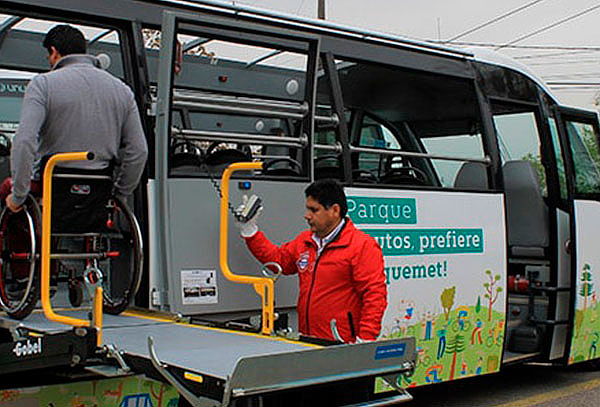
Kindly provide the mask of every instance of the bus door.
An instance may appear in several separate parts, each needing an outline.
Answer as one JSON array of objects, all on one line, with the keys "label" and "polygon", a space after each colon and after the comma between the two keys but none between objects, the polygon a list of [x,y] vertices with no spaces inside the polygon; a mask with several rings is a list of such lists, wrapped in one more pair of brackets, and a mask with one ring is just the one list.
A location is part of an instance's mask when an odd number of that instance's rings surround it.
[{"label": "bus door", "polygon": [[[240,203],[244,194],[261,196],[264,204],[261,227],[274,241],[284,241],[303,229],[303,190],[312,177],[312,138],[315,119],[333,122],[334,117],[315,118],[317,64],[319,37],[286,30],[243,17],[172,13],[165,12],[160,32],[152,34],[160,40],[160,50],[148,49],[150,82],[156,84],[156,123],[155,176],[148,187],[152,208],[150,230],[151,254],[150,286],[153,300],[151,306],[189,315],[201,315],[207,319],[217,314],[227,320],[246,318],[260,308],[260,301],[252,289],[226,280],[219,272],[219,228],[220,178],[225,168],[235,162],[262,161],[270,164],[261,171],[243,172],[231,183],[230,200],[232,207]],[[260,267],[248,252],[235,226],[230,221],[229,240],[230,265],[236,273],[260,276]],[[297,286],[293,279],[280,279],[276,289],[277,306],[294,308]]]},{"label": "bus door", "polygon": [[600,341],[600,310],[598,302],[598,285],[600,281],[600,251],[598,247],[597,233],[600,229],[600,159],[598,118],[596,113],[564,108],[560,108],[557,112],[560,130],[567,154],[567,177],[572,208],[571,234],[574,238],[570,245],[572,268],[570,290],[572,298],[571,326],[568,353],[568,364],[578,363],[600,357],[600,353],[597,349]]}]

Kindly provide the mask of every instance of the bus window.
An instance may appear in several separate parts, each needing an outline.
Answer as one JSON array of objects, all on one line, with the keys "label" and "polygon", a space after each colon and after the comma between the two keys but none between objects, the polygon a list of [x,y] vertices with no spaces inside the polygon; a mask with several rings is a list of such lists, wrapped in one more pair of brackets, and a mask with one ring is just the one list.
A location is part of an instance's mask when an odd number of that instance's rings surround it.
[{"label": "bus window", "polygon": [[518,106],[500,105],[494,105],[493,110],[494,114],[493,118],[498,140],[502,165],[509,161],[529,161],[532,165],[538,177],[542,195],[547,198],[547,188],[545,171],[541,159],[541,153],[538,129],[536,122],[536,117],[534,113]]},{"label": "bus window", "polygon": [[588,194],[600,192],[600,174],[599,170],[600,160],[600,154],[596,135],[593,126],[589,124],[570,121],[566,121],[566,128],[570,143],[575,173],[575,192],[578,194]]},{"label": "bus window", "polygon": [[[0,26],[6,25],[0,36],[0,88],[0,132],[11,140],[17,130],[20,118],[22,102],[28,82],[36,74],[50,70],[47,58],[47,50],[43,47],[42,43],[47,31],[62,22],[50,20],[35,19],[22,16],[0,14]],[[109,58],[102,58],[109,63],[104,67],[114,75],[122,79],[125,79],[119,33],[115,30],[109,28],[77,24],[72,24],[83,33],[88,43],[88,53],[92,55],[104,54]],[[0,164],[0,180],[9,175],[8,166],[8,157]]]},{"label": "bus window", "polygon": [[560,193],[560,199],[567,199],[567,184],[564,161],[561,148],[556,120],[555,118],[551,117],[548,119],[552,140],[553,148],[557,165],[557,171],[559,183]]},{"label": "bus window", "polygon": [[[0,24],[11,21],[10,28],[6,32],[0,45],[3,57],[0,63],[1,68],[19,72],[45,72],[49,70],[47,58],[47,52],[42,45],[46,32],[56,25],[64,23],[59,21],[36,19],[13,15],[0,15]],[[92,55],[105,54],[107,65],[106,69],[114,75],[122,79],[125,78],[120,36],[118,31],[109,27],[94,26],[79,24],[70,24],[82,31],[87,41],[88,53]],[[27,52],[21,52],[25,48]]]},{"label": "bus window", "polygon": [[[439,155],[460,155],[469,158],[481,159],[485,157],[481,133],[476,132],[473,134],[451,135],[446,136],[424,137],[420,139],[428,153]],[[482,187],[487,188],[487,175],[484,168],[480,167],[480,171],[476,176],[481,182],[469,184],[468,180],[464,180],[462,184],[459,178],[459,170],[467,168],[464,163],[453,161],[432,159],[432,163],[443,187],[468,187],[477,188]]]},{"label": "bus window", "polygon": [[[373,153],[362,152],[358,154],[358,167],[359,171],[355,181],[360,182],[369,182],[375,179],[381,179],[388,172],[401,166],[401,158]],[[400,144],[390,129],[385,125],[368,116],[365,116],[360,129],[360,137],[358,143],[359,147],[369,147],[379,149],[390,149],[401,150]]]},{"label": "bus window", "polygon": [[[486,185],[471,188],[487,189],[487,159],[483,147],[481,131],[481,113],[473,84],[470,80],[411,70],[367,63],[337,60],[336,65],[343,96],[344,109],[354,112],[357,119],[351,123],[351,154],[353,179],[358,183],[377,183],[383,186],[454,187],[455,175],[465,162],[473,162]],[[464,151],[460,135],[469,140],[470,135],[475,135],[472,150]],[[446,138],[445,144],[432,140]],[[445,167],[441,160],[454,164]]]},{"label": "bus window", "polygon": [[325,146],[335,146],[338,142],[338,138],[335,130],[328,129],[315,132],[315,146],[321,146],[321,148],[315,148],[314,157],[314,176],[316,180],[330,178],[342,181],[344,176],[343,169],[342,156],[338,153],[322,148]]},{"label": "bus window", "polygon": [[[170,144],[169,171],[171,177],[195,177],[218,176],[230,163],[258,160],[268,163],[262,173],[256,171],[253,176],[287,177],[307,179],[308,175],[306,163],[308,143],[303,120],[307,109],[304,103],[304,84],[308,59],[306,55],[296,52],[243,43],[202,34],[195,31],[177,32],[177,56],[175,66]],[[161,41],[161,31],[144,29],[150,81],[155,85],[158,80],[158,60]]]}]

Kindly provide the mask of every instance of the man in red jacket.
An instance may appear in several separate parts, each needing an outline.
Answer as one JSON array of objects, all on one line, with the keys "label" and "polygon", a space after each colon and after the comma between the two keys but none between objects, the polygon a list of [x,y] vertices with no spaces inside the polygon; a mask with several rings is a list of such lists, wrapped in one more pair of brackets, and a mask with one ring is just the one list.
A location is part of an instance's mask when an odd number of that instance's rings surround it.
[{"label": "man in red jacket", "polygon": [[263,263],[275,261],[281,265],[284,274],[299,274],[299,297],[297,306],[299,329],[301,334],[334,340],[330,325],[330,320],[335,319],[340,336],[346,342],[376,339],[380,333],[382,317],[387,305],[387,296],[382,251],[374,239],[356,228],[350,219],[346,217],[347,211],[346,197],[341,185],[333,180],[321,180],[313,183],[305,190],[306,200],[306,210],[304,216],[310,228],[291,241],[276,247],[256,226],[256,216],[240,226],[241,232],[249,249],[256,258]]}]

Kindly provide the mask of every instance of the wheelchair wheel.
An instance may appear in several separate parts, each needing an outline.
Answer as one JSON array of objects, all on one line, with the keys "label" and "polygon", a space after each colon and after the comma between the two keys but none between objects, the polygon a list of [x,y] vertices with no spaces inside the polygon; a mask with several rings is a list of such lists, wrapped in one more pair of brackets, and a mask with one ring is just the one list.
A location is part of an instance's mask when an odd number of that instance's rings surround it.
[{"label": "wheelchair wheel", "polygon": [[39,298],[40,281],[39,262],[39,255],[41,240],[39,235],[41,228],[41,213],[38,205],[33,198],[28,197],[21,211],[13,214],[8,208],[4,208],[0,216],[0,248],[1,252],[0,267],[0,306],[11,318],[22,319],[28,316],[35,306]]},{"label": "wheelchair wheel", "polygon": [[103,275],[104,305],[104,312],[115,315],[120,314],[130,305],[140,286],[143,263],[143,249],[140,228],[132,211],[119,198],[113,198],[108,206],[110,223],[107,232],[102,233],[98,242],[108,255],[105,259],[99,261],[98,265]]}]

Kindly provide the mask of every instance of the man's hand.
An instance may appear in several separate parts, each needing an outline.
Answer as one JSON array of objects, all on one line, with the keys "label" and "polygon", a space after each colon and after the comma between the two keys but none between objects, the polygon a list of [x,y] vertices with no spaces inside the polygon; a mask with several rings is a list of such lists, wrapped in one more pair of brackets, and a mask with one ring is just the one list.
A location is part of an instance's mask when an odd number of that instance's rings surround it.
[{"label": "man's hand", "polygon": [[[254,215],[244,221],[242,221],[236,218],[236,225],[240,228],[240,232],[241,236],[246,237],[250,237],[259,231],[258,230],[257,219],[262,211],[263,207],[261,205]],[[235,211],[240,214],[245,210],[248,203],[248,199],[247,195],[243,195],[242,202]]]},{"label": "man's hand", "polygon": [[18,212],[22,210],[22,205],[16,205],[13,200],[13,195],[12,193],[8,195],[5,201],[6,203],[6,205],[9,209],[11,211],[14,213]]}]

